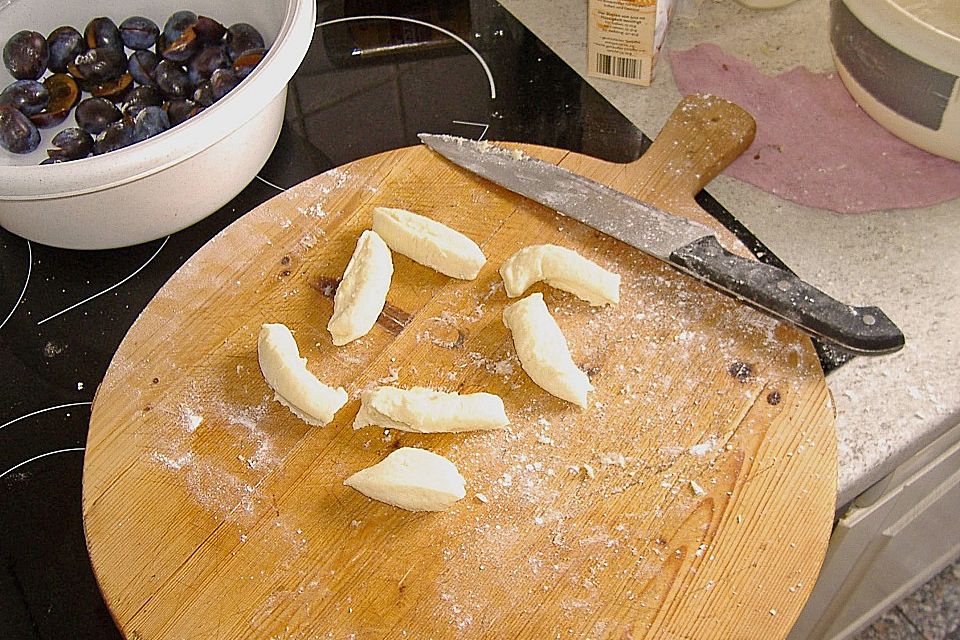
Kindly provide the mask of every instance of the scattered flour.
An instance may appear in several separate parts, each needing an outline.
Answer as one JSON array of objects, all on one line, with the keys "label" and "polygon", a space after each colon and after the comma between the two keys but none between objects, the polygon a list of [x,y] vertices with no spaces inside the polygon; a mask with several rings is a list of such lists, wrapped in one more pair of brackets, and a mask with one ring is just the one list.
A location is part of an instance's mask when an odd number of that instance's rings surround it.
[{"label": "scattered flour", "polygon": [[687,450],[691,455],[698,456],[704,456],[717,448],[719,443],[716,436],[710,436],[707,440],[692,446]]},{"label": "scattered flour", "polygon": [[[268,409],[270,399],[266,395],[258,405],[229,405],[219,400],[193,401],[178,406],[174,414],[176,418],[151,456],[152,460],[181,476],[187,489],[196,501],[213,516],[237,522],[249,522],[263,500],[256,488],[257,477],[246,478],[249,472],[269,473],[279,464],[272,438],[260,425]],[[232,465],[197,445],[215,437],[219,443],[237,451],[234,455],[237,465]]]}]

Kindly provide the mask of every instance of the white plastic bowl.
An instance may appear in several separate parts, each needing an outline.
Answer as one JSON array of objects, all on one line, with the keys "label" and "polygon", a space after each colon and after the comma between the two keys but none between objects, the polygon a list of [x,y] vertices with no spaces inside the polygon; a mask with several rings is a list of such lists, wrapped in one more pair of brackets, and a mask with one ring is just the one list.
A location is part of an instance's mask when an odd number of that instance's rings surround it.
[{"label": "white plastic bowl", "polygon": [[960,161],[960,66],[960,0],[831,0],[831,48],[840,79],[863,110],[881,125],[897,136],[918,147],[950,159]]},{"label": "white plastic bowl", "polygon": [[[160,25],[176,10],[188,9],[226,24],[249,22],[261,32],[269,48],[266,57],[240,85],[201,114],[149,140],[107,154],[64,163],[40,166],[55,131],[72,125],[72,117],[55,129],[41,129],[41,146],[33,153],[19,156],[0,149],[0,226],[20,236],[44,244],[73,249],[103,249],[134,245],[163,237],[201,220],[228,202],[252,180],[274,149],[283,120],[287,84],[305,56],[313,36],[316,11],[314,0],[259,0],[239,3],[228,0],[193,0],[189,2],[97,0],[91,3],[14,0],[6,5],[0,0],[0,47],[15,32],[28,28],[46,35],[60,25],[70,25],[82,31],[92,17],[108,16],[118,24],[129,15],[148,16]],[[13,81],[8,71],[0,65],[0,88]]]}]

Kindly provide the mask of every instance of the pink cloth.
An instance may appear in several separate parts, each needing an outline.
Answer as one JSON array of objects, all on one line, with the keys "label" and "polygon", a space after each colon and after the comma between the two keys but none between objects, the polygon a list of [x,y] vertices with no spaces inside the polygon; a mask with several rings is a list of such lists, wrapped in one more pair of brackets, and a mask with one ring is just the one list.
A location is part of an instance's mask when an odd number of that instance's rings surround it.
[{"label": "pink cloth", "polygon": [[730,56],[714,44],[702,44],[686,51],[670,52],[669,56],[675,80],[682,94],[709,93],[735,102],[753,115],[757,122],[757,134],[752,147],[726,169],[725,173],[796,203],[841,212],[852,212],[928,206],[960,196],[960,163],[928,153],[903,141],[881,127],[859,108],[835,74],[816,74],[801,66],[772,77],[765,76],[749,63]]}]

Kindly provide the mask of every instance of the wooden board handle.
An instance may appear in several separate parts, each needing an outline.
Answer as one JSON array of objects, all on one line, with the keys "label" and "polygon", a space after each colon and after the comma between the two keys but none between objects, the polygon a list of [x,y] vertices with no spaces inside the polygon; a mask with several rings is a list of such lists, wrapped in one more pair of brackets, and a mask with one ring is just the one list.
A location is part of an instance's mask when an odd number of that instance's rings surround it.
[{"label": "wooden board handle", "polygon": [[756,131],[756,124],[752,116],[736,104],[712,95],[695,94],[684,97],[674,110],[647,152],[626,170],[641,183],[632,188],[647,192],[673,194],[692,197],[751,145]]}]

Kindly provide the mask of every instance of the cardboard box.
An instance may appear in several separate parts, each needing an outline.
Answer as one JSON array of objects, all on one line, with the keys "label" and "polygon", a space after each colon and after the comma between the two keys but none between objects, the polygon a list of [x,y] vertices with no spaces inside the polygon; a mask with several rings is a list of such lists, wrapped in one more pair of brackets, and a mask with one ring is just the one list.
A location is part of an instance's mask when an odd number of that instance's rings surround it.
[{"label": "cardboard box", "polygon": [[588,75],[646,86],[650,85],[656,60],[665,37],[674,6],[675,0],[589,0],[588,15]]}]

